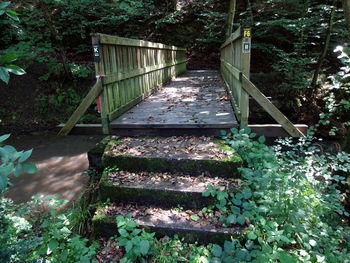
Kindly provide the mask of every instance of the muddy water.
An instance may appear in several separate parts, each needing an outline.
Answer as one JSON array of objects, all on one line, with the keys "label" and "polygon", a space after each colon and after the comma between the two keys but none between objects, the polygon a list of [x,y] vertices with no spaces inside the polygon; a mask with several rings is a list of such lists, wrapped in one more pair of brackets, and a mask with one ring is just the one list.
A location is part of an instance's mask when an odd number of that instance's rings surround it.
[{"label": "muddy water", "polygon": [[87,174],[83,172],[88,169],[87,151],[93,147],[103,137],[99,136],[72,136],[60,137],[53,135],[37,135],[35,136],[20,136],[11,138],[5,143],[15,147],[18,151],[23,150],[33,149],[33,153],[29,160],[35,163],[39,169],[39,173],[34,175],[25,174],[17,178],[12,178],[11,182],[15,185],[8,190],[7,197],[11,198],[16,202],[22,202],[30,200],[33,195],[42,195],[46,196],[57,195],[59,199],[64,199],[70,201],[77,200],[80,196],[88,178]]}]

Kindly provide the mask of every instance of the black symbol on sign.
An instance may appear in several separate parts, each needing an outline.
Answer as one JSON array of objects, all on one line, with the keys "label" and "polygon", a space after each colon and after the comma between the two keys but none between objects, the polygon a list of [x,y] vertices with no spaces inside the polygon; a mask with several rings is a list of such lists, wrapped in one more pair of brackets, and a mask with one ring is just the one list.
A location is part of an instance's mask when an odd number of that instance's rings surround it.
[{"label": "black symbol on sign", "polygon": [[96,62],[100,62],[100,50],[99,45],[93,45],[93,50],[95,61]]}]

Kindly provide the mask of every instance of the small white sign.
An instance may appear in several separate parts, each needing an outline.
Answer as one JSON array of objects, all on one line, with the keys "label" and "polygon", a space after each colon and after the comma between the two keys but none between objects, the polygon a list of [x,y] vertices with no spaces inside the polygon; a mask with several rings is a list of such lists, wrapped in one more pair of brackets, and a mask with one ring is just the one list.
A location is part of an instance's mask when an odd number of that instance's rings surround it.
[{"label": "small white sign", "polygon": [[251,39],[249,38],[244,38],[243,41],[242,48],[242,52],[245,53],[250,53],[251,51]]}]

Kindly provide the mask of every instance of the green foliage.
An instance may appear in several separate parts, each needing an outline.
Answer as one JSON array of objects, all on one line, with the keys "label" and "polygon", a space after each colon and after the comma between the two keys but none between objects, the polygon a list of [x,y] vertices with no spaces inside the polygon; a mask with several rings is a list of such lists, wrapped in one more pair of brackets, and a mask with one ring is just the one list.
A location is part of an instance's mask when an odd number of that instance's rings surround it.
[{"label": "green foliage", "polygon": [[350,170],[350,156],[343,152],[333,155],[326,153],[321,155],[318,148],[312,146],[312,138],[301,139],[295,144],[289,139],[279,141],[279,145],[272,147],[266,146],[264,136],[254,140],[255,136],[248,128],[238,131],[232,128],[232,134],[225,134],[224,138],[245,160],[247,167],[241,170],[244,179],[242,189],[237,193],[226,193],[209,187],[205,195],[209,194],[216,197],[218,201],[217,208],[221,210],[222,216],[220,220],[224,225],[229,226],[237,223],[249,227],[246,234],[242,239],[224,243],[224,249],[214,246],[212,251],[215,258],[222,262],[349,262],[350,254],[349,240],[350,236],[350,230],[342,224],[342,219],[350,216],[341,203],[343,195],[338,189],[340,184],[346,184],[345,180],[341,175]]},{"label": "green foliage", "polygon": [[0,136],[0,195],[7,191],[8,186],[12,185],[8,177],[12,175],[15,177],[19,177],[23,172],[30,174],[34,174],[38,171],[34,163],[26,162],[32,153],[32,150],[18,152],[15,148],[9,145],[3,145],[3,142],[10,137],[10,134]]},{"label": "green foliage", "polygon": [[118,231],[120,236],[116,238],[118,245],[125,248],[125,253],[124,257],[119,261],[122,263],[131,263],[138,259],[141,262],[147,262],[146,258],[150,256],[154,253],[154,243],[157,241],[154,237],[154,233],[148,233],[142,229],[142,230],[138,228],[138,224],[133,220],[131,219],[131,215],[125,216],[127,217],[119,216],[117,217],[117,221]]},{"label": "green foliage", "polygon": [[139,262],[149,262],[176,263],[180,262],[199,263],[209,263],[211,253],[210,252],[210,246],[199,246],[197,243],[193,244],[189,244],[185,243],[176,236],[173,238],[165,237],[159,240],[154,237],[155,233],[148,233],[144,230],[139,228],[139,225],[129,216],[117,216],[117,223],[119,236],[115,237],[119,246],[124,247],[125,251],[124,257],[119,261],[122,263],[131,263],[136,261]]},{"label": "green foliage", "polygon": [[[81,103],[82,97],[75,88],[70,88],[66,89],[58,88],[55,93],[48,95],[42,95],[37,98],[35,105],[35,113],[41,118],[47,121],[52,122],[65,122],[68,115],[72,114],[77,107]],[[97,115],[92,113],[84,115],[79,122],[82,123],[91,120],[96,122]]]},{"label": "green foliage", "polygon": [[10,200],[0,197],[0,262],[32,263],[41,262],[61,262],[74,263],[79,262],[84,263],[93,262],[92,260],[95,254],[96,244],[89,246],[87,240],[77,235],[72,232],[71,213],[60,214],[57,209],[65,202],[52,197],[46,198],[36,197],[31,202],[18,205],[14,205]]},{"label": "green foliage", "polygon": [[[341,46],[339,46],[333,51],[339,54],[338,59],[340,60],[341,64],[338,72],[329,76],[329,83],[324,86],[324,95],[323,99],[325,102],[324,113],[320,114],[320,120],[319,124],[329,126],[332,120],[336,119],[335,120],[341,123],[345,126],[350,127],[350,122],[348,117],[350,113],[350,87],[349,83],[350,77],[350,58],[348,54],[349,50]],[[340,127],[332,126],[330,128],[329,135],[336,135]]]},{"label": "green foliage", "polygon": [[14,204],[11,200],[4,198],[0,198],[0,262],[10,262],[14,263],[33,262],[37,261],[28,259],[28,255],[32,249],[39,245],[41,240],[40,237],[31,235],[32,231],[32,227],[30,223],[18,212],[18,206]]},{"label": "green foliage", "polygon": [[[14,54],[10,54],[8,53],[0,56],[0,80],[1,80],[7,84],[9,84],[8,83],[10,79],[10,73],[17,75],[21,75],[25,74],[25,71],[21,68],[13,64],[13,62],[17,60],[18,56]],[[18,14],[13,10],[9,8],[10,3],[12,2],[1,2],[0,5],[0,16],[5,15],[10,18],[10,19],[18,22],[19,21]]]},{"label": "green foliage", "polygon": [[41,245],[35,248],[31,253],[34,258],[45,258],[46,262],[58,263],[61,262],[72,262],[89,263],[95,254],[96,245],[87,246],[88,240],[80,237],[72,232],[69,215],[63,214],[56,214],[58,213],[56,209],[50,209],[50,217],[43,222],[40,226],[42,230],[42,241]]},{"label": "green foliage", "polygon": [[211,253],[210,246],[201,246],[196,243],[194,244],[189,244],[185,243],[176,236],[174,238],[170,239],[161,240],[157,242],[156,246],[157,252],[153,258],[151,262],[174,263],[182,262],[197,263],[209,263],[210,261]]}]

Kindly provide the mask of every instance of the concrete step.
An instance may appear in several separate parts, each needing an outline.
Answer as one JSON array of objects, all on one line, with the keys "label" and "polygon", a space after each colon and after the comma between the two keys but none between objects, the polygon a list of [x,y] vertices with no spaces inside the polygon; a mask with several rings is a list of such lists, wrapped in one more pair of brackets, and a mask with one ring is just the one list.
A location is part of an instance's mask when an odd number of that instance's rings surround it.
[{"label": "concrete step", "polygon": [[93,229],[95,237],[103,237],[108,238],[118,233],[117,230],[116,217],[121,215],[125,216],[131,214],[138,224],[147,231],[156,233],[157,237],[170,236],[177,235],[183,238],[188,242],[198,242],[202,244],[215,243],[221,244],[226,240],[230,240],[231,237],[236,238],[241,235],[244,230],[245,226],[236,225],[231,227],[224,227],[217,221],[218,215],[210,215],[210,213],[204,213],[199,210],[182,210],[181,208],[165,209],[148,206],[140,206],[116,204],[112,204],[106,208],[100,207],[93,218]]},{"label": "concrete step", "polygon": [[128,125],[128,127],[115,125],[110,125],[110,134],[118,136],[127,136],[131,137],[146,136],[160,136],[164,137],[175,136],[211,136],[220,137],[222,129],[229,133],[230,128],[238,128],[239,126],[238,124],[228,125],[206,125],[202,127],[201,125],[195,125],[198,127],[194,127],[194,125],[177,125],[173,127],[169,127],[169,125],[136,125],[133,127],[132,125]]},{"label": "concrete step", "polygon": [[240,187],[240,180],[232,178],[210,177],[204,174],[194,177],[187,174],[178,173],[142,172],[135,173],[126,171],[122,171],[108,172],[108,168],[102,176],[99,186],[100,197],[101,201],[105,201],[110,200],[116,203],[134,203],[140,205],[152,205],[165,208],[180,206],[186,209],[195,208],[200,208],[212,204],[216,201],[213,198],[203,197],[202,193],[206,190],[207,186],[211,185],[218,189],[234,191]]},{"label": "concrete step", "polygon": [[122,137],[110,140],[105,149],[102,159],[102,163],[104,167],[116,167],[122,170],[133,172],[139,172],[143,171],[152,172],[168,172],[172,173],[179,172],[194,176],[198,176],[204,173],[209,176],[232,177],[240,178],[237,169],[242,166],[242,161],[241,157],[229,148],[220,140],[203,136],[199,137],[187,136],[175,136],[171,137],[140,137],[136,138],[128,137]]}]

